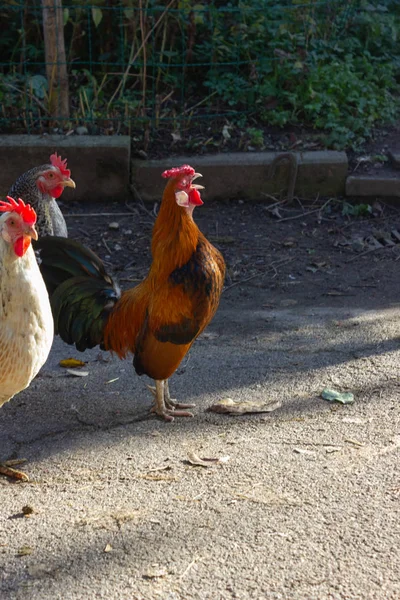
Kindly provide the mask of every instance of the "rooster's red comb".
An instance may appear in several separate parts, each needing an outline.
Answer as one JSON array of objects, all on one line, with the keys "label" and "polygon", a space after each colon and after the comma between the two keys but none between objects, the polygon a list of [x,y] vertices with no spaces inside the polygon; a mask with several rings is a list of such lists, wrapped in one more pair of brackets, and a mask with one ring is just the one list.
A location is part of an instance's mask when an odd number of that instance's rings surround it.
[{"label": "rooster's red comb", "polygon": [[50,160],[52,165],[58,168],[62,174],[63,175],[70,178],[71,172],[67,167],[67,159],[62,160],[60,156],[58,156],[56,152],[50,156]]},{"label": "rooster's red comb", "polygon": [[163,172],[162,175],[163,178],[174,178],[183,175],[187,175],[191,176],[195,174],[195,170],[191,166],[187,165],[183,165],[179,167],[172,168]]},{"label": "rooster's red comb", "polygon": [[23,200],[19,198],[16,202],[12,197],[8,196],[7,197],[8,202],[0,201],[0,212],[15,212],[21,216],[23,220],[26,224],[31,225],[35,224],[36,220],[36,212],[29,204],[25,204]]}]

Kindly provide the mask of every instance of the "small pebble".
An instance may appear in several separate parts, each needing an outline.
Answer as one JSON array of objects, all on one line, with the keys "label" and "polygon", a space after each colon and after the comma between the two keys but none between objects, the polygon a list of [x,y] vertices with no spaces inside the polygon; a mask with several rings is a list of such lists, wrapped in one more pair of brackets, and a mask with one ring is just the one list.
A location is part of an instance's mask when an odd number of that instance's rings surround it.
[{"label": "small pebble", "polygon": [[352,249],[357,252],[360,252],[364,250],[365,245],[362,239],[356,239],[351,242]]},{"label": "small pebble", "polygon": [[119,230],[119,223],[117,222],[110,222],[108,227],[109,227],[110,230]]},{"label": "small pebble", "polygon": [[80,126],[76,128],[75,131],[78,135],[87,135],[88,133],[88,129],[84,126]]}]

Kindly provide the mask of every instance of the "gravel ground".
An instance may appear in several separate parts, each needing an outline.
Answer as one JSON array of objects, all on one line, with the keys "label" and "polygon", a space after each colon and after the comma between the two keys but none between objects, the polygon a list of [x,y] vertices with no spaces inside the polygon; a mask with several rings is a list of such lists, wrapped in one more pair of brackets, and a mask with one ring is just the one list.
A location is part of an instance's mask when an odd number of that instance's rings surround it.
[{"label": "gravel ground", "polygon": [[[228,263],[228,280],[217,315],[170,382],[175,397],[196,403],[195,416],[168,424],[149,416],[150,394],[145,385],[149,380],[135,376],[130,360],[122,362],[96,350],[81,354],[56,338],[50,359],[30,387],[2,408],[0,416],[0,458],[25,457],[30,483],[14,483],[0,478],[0,597],[5,599],[212,600],[397,600],[400,596],[399,511],[400,489],[399,456],[400,441],[398,368],[400,321],[399,306],[400,290],[397,242],[372,249],[372,239],[385,239],[400,227],[400,216],[397,209],[380,204],[376,218],[347,218],[333,201],[330,212],[305,214],[316,206],[280,208],[281,221],[262,205],[210,204],[196,211],[197,222],[224,252]],[[130,216],[88,218],[102,206],[69,207],[83,216],[67,218],[72,237],[81,238],[114,266],[123,286],[133,285],[148,269],[152,215],[136,207]],[[264,401],[280,407],[269,413],[235,416],[206,411],[213,403],[229,397],[236,401]],[[319,396],[325,386],[354,393],[355,403],[346,405],[328,403]],[[73,377],[58,365],[60,360],[71,356],[85,360],[88,377]],[[223,459],[207,467],[195,465],[197,457]],[[109,221],[119,221],[119,230],[108,229]]]}]

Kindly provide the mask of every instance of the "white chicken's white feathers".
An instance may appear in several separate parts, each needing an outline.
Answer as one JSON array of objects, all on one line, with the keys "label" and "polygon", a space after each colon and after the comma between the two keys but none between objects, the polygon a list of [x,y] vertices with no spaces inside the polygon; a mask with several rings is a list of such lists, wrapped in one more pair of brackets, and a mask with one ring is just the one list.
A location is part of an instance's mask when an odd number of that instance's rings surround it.
[{"label": "white chicken's white feathers", "polygon": [[0,406],[9,400],[16,394],[27,387],[46,361],[53,341],[53,321],[48,294],[31,245],[21,259],[16,256],[11,245],[5,241],[0,234]]}]

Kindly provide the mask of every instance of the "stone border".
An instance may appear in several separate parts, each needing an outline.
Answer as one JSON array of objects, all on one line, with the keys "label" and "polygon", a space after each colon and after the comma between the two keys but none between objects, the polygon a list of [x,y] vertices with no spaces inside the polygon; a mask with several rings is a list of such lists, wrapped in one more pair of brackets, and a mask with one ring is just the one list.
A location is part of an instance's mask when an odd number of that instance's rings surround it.
[{"label": "stone border", "polygon": [[0,137],[0,198],[4,198],[10,187],[19,175],[35,166],[39,166],[48,162],[50,154],[56,151],[68,160],[68,166],[72,172],[72,178],[77,182],[76,190],[67,190],[62,197],[62,202],[75,201],[96,200],[109,202],[115,200],[126,201],[130,193],[130,136],[75,136],[53,135],[40,136],[32,135],[6,135]]},{"label": "stone border", "polygon": [[[265,152],[256,153],[226,153],[214,155],[188,157],[184,156],[167,159],[145,161],[132,158],[132,182],[140,197],[145,201],[154,201],[160,199],[164,185],[160,175],[163,170],[178,165],[189,163],[204,176],[204,184],[206,188],[204,195],[205,199],[228,200],[236,198],[259,201],[271,195],[279,195],[287,191],[291,175],[291,168],[288,160],[281,162],[277,165],[274,176],[270,179],[270,169],[272,161],[281,153]],[[347,153],[333,151],[295,152],[298,162],[298,171],[295,188],[295,194],[303,197],[315,199],[318,195],[323,196],[344,195],[348,166]]]},{"label": "stone border", "polygon": [[[160,175],[164,169],[187,163],[191,164],[203,174],[205,187],[204,198],[208,200],[224,200],[241,199],[259,201],[263,199],[270,201],[270,196],[285,197],[292,173],[289,162],[285,160],[277,165],[274,176],[270,178],[271,163],[276,157],[285,152],[224,153],[202,156],[183,156],[157,160],[142,160],[131,157],[131,141],[129,136],[4,135],[0,137],[0,198],[4,197],[11,185],[20,174],[34,166],[46,163],[50,154],[55,151],[68,158],[68,163],[78,187],[63,195],[63,202],[92,200],[107,201],[126,201],[131,195],[130,183],[144,201],[159,201],[165,184]],[[397,178],[395,172],[386,176],[348,175],[348,160],[345,152],[327,151],[294,152],[298,162],[295,195],[309,199],[320,197],[345,195],[356,198],[400,197],[400,172]]]},{"label": "stone border", "polygon": [[378,176],[359,175],[357,176],[350,175],[346,181],[346,196],[353,198],[372,198],[374,199],[378,197],[387,198],[400,198],[400,172],[397,176],[392,174],[388,175]]}]

